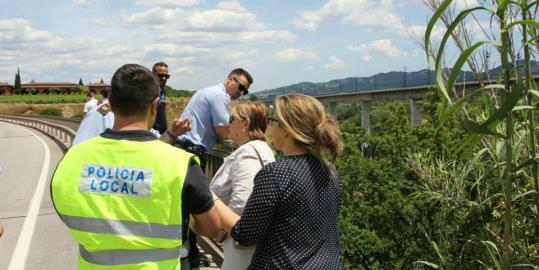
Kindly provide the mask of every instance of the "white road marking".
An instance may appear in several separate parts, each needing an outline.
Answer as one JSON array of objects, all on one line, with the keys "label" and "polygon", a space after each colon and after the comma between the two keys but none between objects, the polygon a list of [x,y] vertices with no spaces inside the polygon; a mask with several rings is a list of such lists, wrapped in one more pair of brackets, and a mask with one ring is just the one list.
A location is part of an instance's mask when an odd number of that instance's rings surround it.
[{"label": "white road marking", "polygon": [[49,171],[50,161],[50,150],[46,143],[33,132],[26,128],[22,128],[38,139],[42,144],[45,150],[45,156],[43,161],[42,170],[35,191],[31,200],[29,208],[19,237],[9,265],[7,270],[20,270],[25,268],[26,261],[35,227],[36,222],[47,180],[47,176]]}]

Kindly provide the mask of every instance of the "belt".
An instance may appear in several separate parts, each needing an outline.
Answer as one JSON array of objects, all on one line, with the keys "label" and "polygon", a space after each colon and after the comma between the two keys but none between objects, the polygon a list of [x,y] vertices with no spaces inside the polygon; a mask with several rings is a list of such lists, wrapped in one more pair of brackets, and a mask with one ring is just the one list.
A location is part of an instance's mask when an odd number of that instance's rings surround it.
[{"label": "belt", "polygon": [[178,140],[177,143],[181,148],[200,157],[204,157],[205,153],[205,150],[204,146],[195,144],[187,140]]}]

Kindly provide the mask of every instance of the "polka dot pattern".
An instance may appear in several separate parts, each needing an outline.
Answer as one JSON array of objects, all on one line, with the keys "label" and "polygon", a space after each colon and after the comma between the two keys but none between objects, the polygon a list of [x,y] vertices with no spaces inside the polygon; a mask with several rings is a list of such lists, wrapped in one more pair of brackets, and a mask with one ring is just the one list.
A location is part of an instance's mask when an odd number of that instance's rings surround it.
[{"label": "polka dot pattern", "polygon": [[257,245],[255,253],[248,269],[342,269],[339,259],[339,235],[338,224],[339,208],[343,192],[340,178],[337,173],[337,179],[332,179],[330,171],[320,164],[317,158],[309,154],[287,157],[283,160],[266,165],[255,177],[253,192],[248,200],[241,218],[232,229],[232,237],[242,245]]}]

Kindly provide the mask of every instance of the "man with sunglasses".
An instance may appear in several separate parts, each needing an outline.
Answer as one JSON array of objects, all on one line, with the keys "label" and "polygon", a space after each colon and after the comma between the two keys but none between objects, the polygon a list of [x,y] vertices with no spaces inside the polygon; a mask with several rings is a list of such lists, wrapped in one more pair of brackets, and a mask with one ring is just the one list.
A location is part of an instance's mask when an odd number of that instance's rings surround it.
[{"label": "man with sunglasses", "polygon": [[[231,71],[225,80],[221,83],[198,90],[191,98],[181,115],[180,119],[191,119],[192,129],[178,138],[177,143],[184,149],[196,155],[200,158],[202,168],[205,169],[205,151],[212,148],[217,141],[226,139],[228,138],[229,108],[230,101],[238,98],[243,95],[247,95],[249,87],[253,82],[251,75],[245,70],[240,67]],[[199,253],[196,243],[196,235],[190,231],[189,239],[190,249],[189,253],[191,266],[196,267],[204,267],[209,265],[209,261]]]},{"label": "man with sunglasses", "polygon": [[161,134],[167,130],[166,108],[165,97],[165,86],[167,82],[170,77],[168,66],[165,62],[159,62],[154,64],[152,68],[152,72],[158,77],[160,86],[160,96],[159,94],[160,100],[156,120],[152,128],[157,131]]}]

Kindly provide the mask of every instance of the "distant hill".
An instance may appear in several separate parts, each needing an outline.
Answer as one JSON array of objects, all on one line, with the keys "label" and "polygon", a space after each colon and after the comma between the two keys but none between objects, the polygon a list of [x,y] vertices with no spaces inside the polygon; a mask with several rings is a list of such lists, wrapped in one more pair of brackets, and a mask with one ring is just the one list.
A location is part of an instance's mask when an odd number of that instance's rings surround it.
[{"label": "distant hill", "polygon": [[[316,83],[310,82],[303,82],[277,88],[265,90],[254,93],[258,98],[267,99],[273,99],[275,96],[290,93],[301,93],[311,95],[317,95],[375,90],[396,88],[411,87],[434,84],[434,70],[423,69],[418,71],[410,72],[393,71],[386,73],[381,73],[368,77],[350,77],[342,79],[337,79],[326,82],[320,82]],[[475,81],[476,79],[472,71],[461,72],[459,81]],[[491,69],[490,73],[490,77],[495,77],[501,73],[501,66]],[[539,67],[538,62],[532,61],[531,65],[533,74],[539,73]]]}]

